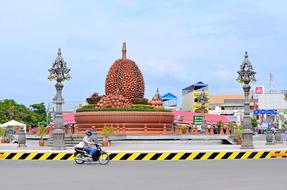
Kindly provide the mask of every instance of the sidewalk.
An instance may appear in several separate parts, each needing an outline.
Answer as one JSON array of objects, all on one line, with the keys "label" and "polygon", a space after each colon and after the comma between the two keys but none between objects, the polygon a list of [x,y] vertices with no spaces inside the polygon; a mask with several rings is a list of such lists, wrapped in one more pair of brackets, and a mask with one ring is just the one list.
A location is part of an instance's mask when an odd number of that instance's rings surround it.
[{"label": "sidewalk", "polygon": [[[142,143],[136,142],[113,143],[108,147],[103,147],[103,149],[109,152],[195,152],[193,151],[200,152],[206,152],[210,151],[215,152],[230,151],[228,152],[241,151],[247,151],[244,149],[240,149],[240,145],[229,145],[207,144],[194,144],[189,141],[175,141],[171,142],[140,142]],[[73,148],[68,146],[66,150],[59,151],[51,150],[51,147],[44,147],[34,146],[20,147],[16,144],[0,144],[0,152],[69,152],[73,152]],[[255,148],[251,151],[256,151],[287,150],[287,142],[285,141],[281,144],[270,145],[266,145],[264,141],[254,141],[254,146]]]}]

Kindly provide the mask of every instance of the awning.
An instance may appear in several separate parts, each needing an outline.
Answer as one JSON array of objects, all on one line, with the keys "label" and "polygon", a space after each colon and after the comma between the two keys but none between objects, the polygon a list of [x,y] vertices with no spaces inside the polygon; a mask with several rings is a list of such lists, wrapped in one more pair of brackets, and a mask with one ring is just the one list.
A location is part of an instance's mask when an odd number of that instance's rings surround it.
[{"label": "awning", "polygon": [[65,124],[75,124],[76,122],[75,123],[74,113],[64,113],[63,116],[63,120]]}]

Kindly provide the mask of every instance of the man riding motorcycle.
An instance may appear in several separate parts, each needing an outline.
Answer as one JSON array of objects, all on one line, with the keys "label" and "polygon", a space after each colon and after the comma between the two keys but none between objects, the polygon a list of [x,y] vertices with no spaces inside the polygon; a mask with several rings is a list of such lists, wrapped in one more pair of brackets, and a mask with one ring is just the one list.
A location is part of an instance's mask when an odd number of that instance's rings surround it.
[{"label": "man riding motorcycle", "polygon": [[100,153],[95,147],[94,149],[94,145],[99,146],[94,142],[93,141],[91,137],[92,136],[92,132],[89,130],[86,131],[86,135],[83,139],[84,146],[83,147],[86,152],[92,157],[93,161],[97,161],[99,157]]}]

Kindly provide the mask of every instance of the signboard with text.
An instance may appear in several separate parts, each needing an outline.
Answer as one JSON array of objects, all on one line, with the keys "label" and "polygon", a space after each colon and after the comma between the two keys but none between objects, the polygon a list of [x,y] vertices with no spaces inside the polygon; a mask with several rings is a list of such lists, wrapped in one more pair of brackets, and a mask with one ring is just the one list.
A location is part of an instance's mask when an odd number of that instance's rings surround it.
[{"label": "signboard with text", "polygon": [[203,122],[204,116],[194,116],[193,119],[193,123],[196,125],[201,125]]},{"label": "signboard with text", "polygon": [[254,110],[253,113],[255,115],[264,114],[271,115],[275,115],[279,114],[278,110],[274,109],[270,110]]}]

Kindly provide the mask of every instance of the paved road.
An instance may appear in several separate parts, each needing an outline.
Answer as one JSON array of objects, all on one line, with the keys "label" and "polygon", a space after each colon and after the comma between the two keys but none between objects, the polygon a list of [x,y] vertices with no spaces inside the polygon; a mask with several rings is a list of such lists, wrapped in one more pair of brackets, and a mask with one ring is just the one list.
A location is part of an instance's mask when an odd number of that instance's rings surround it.
[{"label": "paved road", "polygon": [[273,190],[286,188],[287,182],[287,159],[277,159],[275,160],[243,160],[201,161],[117,161],[111,162],[109,166],[93,165],[76,165],[72,162],[66,161],[14,161],[8,160],[4,161],[0,161],[0,181],[1,189],[10,190],[14,190],[18,189],[25,190],[49,190],[53,189],[86,190],[103,189],[107,190],[114,189],[118,190],[123,189],[127,190],[131,189],[140,190],[148,189],[179,190],[184,189],[227,190],[244,190],[248,189]]}]

